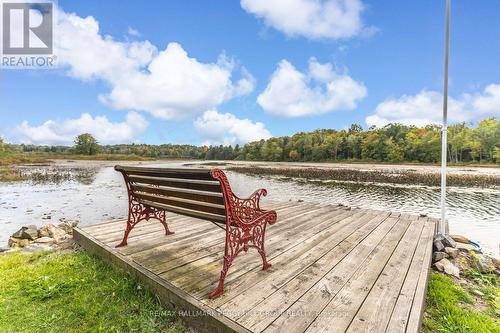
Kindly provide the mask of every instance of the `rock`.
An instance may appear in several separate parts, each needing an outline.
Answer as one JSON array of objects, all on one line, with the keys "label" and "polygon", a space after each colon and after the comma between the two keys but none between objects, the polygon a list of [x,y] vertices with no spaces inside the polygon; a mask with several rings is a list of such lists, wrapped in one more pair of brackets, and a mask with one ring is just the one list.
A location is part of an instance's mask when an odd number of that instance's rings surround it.
[{"label": "rock", "polygon": [[494,271],[495,267],[491,258],[485,255],[481,254],[473,254],[471,255],[472,261],[472,266],[482,273],[490,273]]},{"label": "rock", "polygon": [[438,251],[437,251],[433,253],[433,262],[437,262],[443,259],[448,257],[448,254],[444,252]]},{"label": "rock", "polygon": [[57,227],[64,230],[66,233],[71,234],[72,234],[73,230],[73,228],[77,226],[79,222],[77,221],[68,220],[58,224]]},{"label": "rock", "polygon": [[8,246],[11,248],[15,247],[19,247],[19,243],[21,239],[13,237],[10,237],[8,241]]},{"label": "rock", "polygon": [[443,236],[442,237],[442,241],[441,239],[442,244],[446,247],[450,247],[454,248],[456,247],[456,243],[449,235],[445,235]]},{"label": "rock", "polygon": [[37,238],[38,238],[38,234],[37,227],[34,225],[27,225],[29,226],[24,226],[13,234],[12,237],[22,239],[26,239],[33,240]]},{"label": "rock", "polygon": [[471,266],[470,263],[472,261],[471,256],[472,255],[468,253],[470,252],[459,251],[459,253],[458,257],[453,260],[454,264],[460,269],[460,272],[465,272],[469,270]]},{"label": "rock", "polygon": [[65,222],[68,223],[71,225],[72,229],[73,228],[78,226],[79,222],[78,220],[69,220]]},{"label": "rock", "polygon": [[473,294],[477,296],[482,297],[484,296],[484,292],[483,294],[480,290],[476,289],[473,289],[471,290],[472,294]]},{"label": "rock", "polygon": [[458,278],[460,273],[459,268],[455,266],[452,262],[445,258],[434,264],[437,270],[441,272],[444,272],[445,274],[454,276]]},{"label": "rock", "polygon": [[8,247],[1,246],[0,249],[0,253],[5,252],[10,250],[10,248]]},{"label": "rock", "polygon": [[67,222],[62,222],[57,225],[57,227],[65,231],[65,233],[71,234],[72,232],[72,226],[66,223]]},{"label": "rock", "polygon": [[26,239],[23,239],[19,240],[18,246],[20,247],[24,247],[30,244],[30,240]]},{"label": "rock", "polygon": [[453,240],[460,243],[469,244],[470,242],[471,241],[467,238],[463,236],[459,235],[449,235]]},{"label": "rock", "polygon": [[459,254],[460,250],[457,248],[447,247],[446,246],[444,250],[446,253],[451,258],[456,258]]},{"label": "rock", "polygon": [[491,258],[493,263],[493,264],[497,270],[500,270],[500,260],[495,258]]},{"label": "rock", "polygon": [[68,236],[65,231],[51,224],[50,223],[47,227],[49,234],[50,237],[54,239],[56,243],[59,243],[65,240]]},{"label": "rock", "polygon": [[22,248],[22,252],[35,253],[47,250],[51,250],[52,248],[50,245],[46,244],[34,243],[32,243]]},{"label": "rock", "polygon": [[436,238],[433,243],[435,251],[440,251],[444,250],[444,246],[445,247],[441,241],[441,240]]},{"label": "rock", "polygon": [[48,225],[46,225],[42,227],[38,230],[38,236],[41,237],[50,237],[50,234],[48,230]]},{"label": "rock", "polygon": [[35,239],[35,243],[46,244],[54,244],[55,242],[54,238],[48,237],[41,237],[36,240]]}]

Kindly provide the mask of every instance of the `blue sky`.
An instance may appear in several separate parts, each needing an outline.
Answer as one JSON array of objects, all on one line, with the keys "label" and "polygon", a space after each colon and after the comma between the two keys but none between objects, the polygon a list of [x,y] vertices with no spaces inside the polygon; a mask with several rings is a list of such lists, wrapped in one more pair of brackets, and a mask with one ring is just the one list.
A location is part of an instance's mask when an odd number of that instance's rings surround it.
[{"label": "blue sky", "polygon": [[[335,1],[292,0],[284,8],[280,1],[260,0],[221,1],[60,1],[56,31],[60,40],[55,52],[60,61],[58,70],[0,70],[0,133],[7,141],[43,144],[71,144],[71,138],[81,130],[92,132],[103,143],[139,142],[150,143],[232,144],[320,128],[346,128],[352,123],[382,126],[390,121],[421,125],[439,121],[442,98],[444,23],[444,0],[394,1],[343,0]],[[475,122],[485,117],[500,115],[500,42],[499,2],[494,0],[453,1],[450,74],[450,121]]]}]

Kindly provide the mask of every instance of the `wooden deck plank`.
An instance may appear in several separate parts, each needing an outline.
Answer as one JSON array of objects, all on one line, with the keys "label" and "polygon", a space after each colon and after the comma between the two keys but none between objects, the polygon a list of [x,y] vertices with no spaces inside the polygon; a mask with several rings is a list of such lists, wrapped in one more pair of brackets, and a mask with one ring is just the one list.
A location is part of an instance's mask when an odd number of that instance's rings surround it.
[{"label": "wooden deck plank", "polygon": [[[258,282],[253,276],[258,276],[261,278],[268,276],[267,272],[261,270],[260,261],[256,259],[254,267],[250,265],[245,265],[245,263],[239,263],[240,267],[231,275],[226,278],[226,282],[227,290],[231,290],[231,292],[226,294],[237,295],[242,291],[247,289],[254,284]],[[286,258],[292,258],[301,248],[297,246],[293,246],[281,252],[276,250],[276,254],[272,258],[272,263],[273,265],[268,272],[279,272],[279,276],[273,275],[273,283],[275,284],[277,279],[283,276],[283,275],[280,269],[278,268],[290,261]],[[193,295],[203,298],[208,290],[212,290],[216,285],[216,281],[207,287],[193,292]],[[210,301],[213,307],[217,307],[225,302],[228,298],[223,294],[219,299]],[[362,217],[369,212],[364,211],[360,211],[358,215],[354,214],[345,216],[346,218],[353,219],[357,217]],[[310,238],[301,238],[304,243]],[[337,215],[336,219],[340,218],[342,215]],[[246,275],[250,272],[249,276]]]},{"label": "wooden deck plank", "polygon": [[[223,256],[223,252],[217,251],[212,255],[201,257],[189,264],[191,265],[182,267],[174,271],[167,271],[160,266],[153,267],[154,272],[171,281],[183,276],[190,271],[199,269],[207,265],[212,265],[208,268],[204,268],[209,270],[214,267],[220,268],[220,264],[219,262]],[[302,216],[295,219],[293,224],[281,223],[281,226],[277,223],[266,230],[266,248],[269,253],[273,252],[269,247],[278,242],[282,243],[274,246],[283,246],[292,242],[290,239],[286,240],[286,237],[294,234],[294,230],[300,226],[296,221],[307,220],[308,216]],[[319,208],[311,214],[317,214],[317,216],[328,214],[328,208]],[[277,240],[272,237],[275,233],[281,235]],[[197,270],[196,274],[200,274],[201,272]],[[238,261],[235,261],[234,267]],[[331,214],[335,214],[335,212],[331,212]]]},{"label": "wooden deck plank", "polygon": [[[194,279],[190,276],[183,274],[177,278],[179,272],[175,272],[173,277],[166,278],[177,286],[185,287],[188,290],[198,290],[209,286],[212,282],[217,280],[222,266],[223,250],[223,243],[220,249],[210,256],[209,263],[204,262],[195,269],[196,278]],[[272,263],[272,261],[276,255],[293,247],[301,243],[301,240],[293,237],[297,232],[297,229],[301,230],[305,229],[303,225],[295,225],[290,229],[278,231],[274,230],[266,232],[266,248],[268,260]],[[324,211],[312,227],[301,233],[305,239],[314,235],[322,231],[328,224],[341,222],[349,214],[343,215],[336,215],[336,211]],[[239,256],[234,262],[228,274],[228,277],[233,272],[240,274],[254,268],[262,265],[262,260],[257,251],[248,252],[253,256]],[[165,277],[170,273],[166,272]],[[365,214],[361,210],[360,214]],[[165,276],[161,273],[160,276]],[[246,257],[246,259],[241,258]]]},{"label": "wooden deck plank", "polygon": [[[320,259],[334,247],[348,237],[358,229],[364,225],[370,225],[370,221],[377,223],[382,221],[388,215],[383,215],[366,214],[358,218],[352,216],[342,221],[342,224],[336,224],[309,238],[302,242],[291,250],[279,255],[273,262],[274,267],[273,270],[279,270],[279,277],[268,277],[259,281],[253,276],[246,276],[238,278],[241,288],[247,289],[231,300],[226,301],[227,298],[220,298],[209,303],[212,306],[218,306],[222,310],[229,310],[233,307],[237,306],[241,309],[251,310],[260,302],[315,262]],[[235,289],[231,288],[230,296],[235,295]],[[252,286],[250,281],[258,282],[258,284]]]},{"label": "wooden deck plank", "polygon": [[424,224],[422,235],[419,240],[416,251],[403,286],[399,295],[395,306],[393,310],[389,324],[385,331],[388,332],[405,332],[407,323],[411,309],[417,290],[418,282],[420,278],[420,271],[425,264],[424,262],[427,252],[433,250],[427,244],[431,243],[434,233],[434,224],[428,221],[428,218],[423,218],[421,219]]},{"label": "wooden deck plank", "polygon": [[[261,313],[263,309],[278,309],[286,312],[272,316],[266,316],[262,318],[242,318],[239,322],[257,332],[267,329],[271,331],[278,331],[282,329],[294,329],[298,331],[304,331],[333,297],[352,276],[357,271],[363,271],[365,262],[377,246],[399,221],[399,217],[391,216],[378,226],[365,238],[352,248],[348,243],[344,248],[340,247],[331,255],[339,255],[336,257],[328,256],[319,261],[317,265],[313,265],[303,273],[299,275],[284,287],[256,307],[257,313]],[[294,312],[299,313],[304,313],[304,316],[294,316]],[[330,260],[334,260],[333,268],[329,265]],[[307,312],[312,308],[315,312]],[[343,252],[348,252],[346,256]]]},{"label": "wooden deck plank", "polygon": [[[181,270],[174,273],[174,277],[168,279],[176,285],[181,286],[187,290],[204,290],[217,281],[222,265],[222,259],[224,243],[221,243],[219,249],[209,256],[205,257],[206,261],[202,260],[194,264],[200,264],[196,270],[189,269],[189,274],[178,273],[185,271],[182,267]],[[227,276],[228,281],[244,273],[250,269],[261,266],[262,264],[261,258],[256,251],[250,251],[249,253],[240,255],[233,264]],[[266,250],[268,254],[268,260],[271,262],[277,254],[279,254],[285,249],[294,246],[294,239],[288,236],[288,239],[268,237],[266,240]],[[281,231],[282,233],[291,236],[297,228]],[[318,232],[322,225],[318,224],[314,229],[310,231],[311,235],[314,231]],[[325,220],[329,215],[324,212],[322,214]]]},{"label": "wooden deck plank", "polygon": [[[410,267],[424,226],[424,220],[411,225],[407,232],[410,236],[408,237],[404,236],[403,240],[399,243],[368,295],[346,331],[352,333],[354,332],[385,331]],[[417,227],[412,229],[413,225]]]},{"label": "wooden deck plank", "polygon": [[[415,231],[419,229],[419,225],[415,223],[411,224],[408,218],[399,219],[399,223],[390,231],[385,240],[378,244],[377,248],[372,253],[363,266],[333,298],[320,314],[308,328],[305,332],[345,332],[359,308],[362,304],[378,278],[385,265],[403,239],[405,243],[415,239]],[[329,323],[333,316],[337,316],[333,328]]]},{"label": "wooden deck plank", "polygon": [[128,247],[114,248],[123,235],[125,221],[117,219],[104,223],[75,228],[75,239],[86,248],[140,278],[145,285],[153,289],[163,302],[179,310],[202,311],[204,315],[180,317],[188,324],[203,332],[310,332],[323,331],[418,332],[423,307],[432,251],[432,238],[435,228],[435,219],[418,217],[411,215],[361,209],[349,210],[342,206],[293,202],[279,203],[273,202],[265,208],[278,210],[278,221],[266,231],[266,253],[273,266],[267,271],[261,271],[261,259],[255,250],[237,257],[226,278],[225,293],[215,301],[207,298],[209,292],[216,286],[222,263],[225,232],[207,221],[168,213],[168,225],[177,233],[164,236],[162,225],[155,220],[139,224],[131,233]]},{"label": "wooden deck plank", "polygon": [[[407,325],[406,332],[411,333],[416,333],[420,332],[421,320],[423,313],[425,301],[425,297],[427,289],[428,278],[430,273],[431,262],[432,258],[432,243],[431,241],[426,245],[427,249],[424,259],[424,263],[421,269],[417,286],[417,288],[412,305]],[[428,220],[434,224],[434,231],[437,227],[437,219],[430,219]]]}]

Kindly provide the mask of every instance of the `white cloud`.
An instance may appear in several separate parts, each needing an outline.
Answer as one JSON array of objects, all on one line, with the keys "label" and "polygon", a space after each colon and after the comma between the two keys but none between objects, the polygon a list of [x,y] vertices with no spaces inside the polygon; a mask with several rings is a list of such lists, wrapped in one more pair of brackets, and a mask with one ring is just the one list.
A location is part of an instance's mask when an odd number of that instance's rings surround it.
[{"label": "white cloud", "polygon": [[313,39],[334,39],[347,38],[362,34],[374,32],[374,28],[365,28],[361,16],[364,6],[361,0],[241,0],[241,5],[244,10],[262,19],[266,25],[274,28],[284,33],[289,36],[303,36]]},{"label": "white cloud", "polygon": [[[443,96],[440,92],[424,90],[415,95],[404,95],[399,98],[391,98],[379,104],[376,108],[375,113],[366,117],[366,123],[370,126],[374,125],[378,127],[384,126],[390,123],[399,123],[409,125],[422,126],[430,124],[440,124],[442,121],[442,110]],[[496,84],[490,84],[482,92],[471,94],[463,94],[457,98],[449,96],[448,103],[448,119],[450,123],[466,121],[473,121],[486,116],[500,116],[500,85]]]},{"label": "white cloud", "polygon": [[486,86],[484,90],[483,94],[472,97],[473,101],[472,102],[472,107],[476,110],[482,114],[489,114],[493,115],[500,116],[500,84],[491,84]]},{"label": "white cloud", "polygon": [[131,27],[128,27],[127,32],[130,36],[138,37],[141,36],[141,33],[137,30]]},{"label": "white cloud", "polygon": [[101,144],[123,143],[130,142],[139,136],[147,128],[148,124],[146,120],[140,115],[134,112],[128,112],[125,122],[111,122],[104,116],[99,116],[93,117],[87,113],[82,114],[79,119],[73,119],[62,121],[57,121],[49,120],[38,126],[32,126],[26,121],[22,122],[19,126],[13,129],[14,140],[12,141],[29,144],[64,145],[71,145],[76,136],[83,133],[91,133]]},{"label": "white cloud", "polygon": [[307,74],[300,72],[288,60],[282,60],[273,74],[266,88],[258,97],[257,102],[265,111],[278,116],[293,117],[321,114],[339,110],[351,110],[356,108],[358,102],[366,96],[367,90],[363,83],[356,81],[346,74],[335,71],[330,63],[322,64],[312,57],[309,61],[309,70]]},{"label": "white cloud", "polygon": [[69,69],[68,75],[80,80],[102,80],[110,86],[111,91],[98,97],[102,102],[116,109],[136,110],[148,112],[158,118],[169,119],[195,116],[232,98],[249,93],[254,89],[255,80],[245,69],[241,69],[241,78],[236,82],[231,78],[236,68],[235,62],[222,54],[215,63],[203,63],[188,55],[179,43],[169,43],[165,49],[160,51],[148,41],[116,41],[110,36],[100,34],[98,22],[91,16],[84,18],[60,11],[58,17],[56,52],[59,63]]},{"label": "white cloud", "polygon": [[265,127],[263,123],[259,122],[255,122],[255,123],[248,119],[238,119],[235,115],[228,113],[220,113],[215,110],[209,110],[195,120],[194,125],[201,136],[204,140],[203,145],[227,145],[244,144],[248,142],[271,138],[271,134]]}]

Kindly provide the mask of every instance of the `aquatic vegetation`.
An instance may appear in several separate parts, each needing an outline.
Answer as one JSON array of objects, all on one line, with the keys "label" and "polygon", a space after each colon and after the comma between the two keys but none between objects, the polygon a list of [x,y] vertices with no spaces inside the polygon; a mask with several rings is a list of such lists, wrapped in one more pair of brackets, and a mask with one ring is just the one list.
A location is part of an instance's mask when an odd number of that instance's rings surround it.
[{"label": "aquatic vegetation", "polygon": [[[436,186],[440,185],[440,173],[427,173],[404,170],[378,171],[346,169],[298,168],[277,168],[255,167],[231,167],[227,170],[245,173],[251,175],[264,175],[281,176],[293,178],[299,178],[319,180],[331,180],[370,183],[409,184],[413,185]],[[474,187],[493,188],[500,187],[500,177],[492,175],[464,175],[452,174],[447,176],[447,183],[449,186],[466,187]]]},{"label": "aquatic vegetation", "polygon": [[0,166],[0,182],[4,182],[15,181],[23,180],[25,179],[22,174],[18,170],[11,166]]}]

